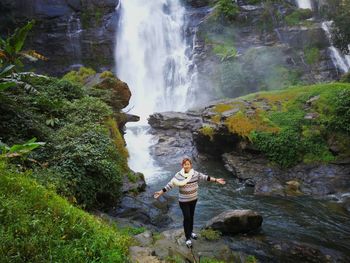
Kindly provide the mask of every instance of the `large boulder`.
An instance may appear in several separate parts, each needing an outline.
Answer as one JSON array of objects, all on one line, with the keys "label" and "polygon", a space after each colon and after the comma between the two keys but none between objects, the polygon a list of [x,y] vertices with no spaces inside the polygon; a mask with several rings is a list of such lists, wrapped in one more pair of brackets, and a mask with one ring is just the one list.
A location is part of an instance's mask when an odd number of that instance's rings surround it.
[{"label": "large boulder", "polygon": [[257,230],[261,227],[263,220],[262,216],[258,213],[254,211],[250,210],[228,210],[211,219],[205,224],[204,228],[211,228],[219,231],[225,234],[230,234],[245,233]]}]

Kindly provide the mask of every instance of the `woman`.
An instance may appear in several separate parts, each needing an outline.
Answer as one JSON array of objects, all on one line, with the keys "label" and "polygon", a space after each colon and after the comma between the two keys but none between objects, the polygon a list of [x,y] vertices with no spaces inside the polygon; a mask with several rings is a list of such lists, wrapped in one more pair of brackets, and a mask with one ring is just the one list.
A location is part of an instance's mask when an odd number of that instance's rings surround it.
[{"label": "woman", "polygon": [[178,172],[175,175],[166,185],[163,189],[154,193],[154,198],[157,198],[166,192],[170,191],[174,186],[179,186],[179,204],[183,214],[183,225],[185,234],[186,242],[187,247],[192,247],[192,242],[190,238],[197,239],[197,235],[193,231],[193,220],[195,208],[197,202],[198,192],[198,180],[217,182],[217,183],[224,184],[227,182],[222,178],[216,178],[203,174],[192,169],[192,161],[186,157],[182,162],[182,169]]}]

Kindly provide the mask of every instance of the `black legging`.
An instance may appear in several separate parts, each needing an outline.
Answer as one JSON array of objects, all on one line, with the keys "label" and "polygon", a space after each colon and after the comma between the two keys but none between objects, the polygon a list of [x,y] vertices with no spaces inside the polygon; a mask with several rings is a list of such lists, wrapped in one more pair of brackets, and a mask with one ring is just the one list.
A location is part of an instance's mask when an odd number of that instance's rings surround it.
[{"label": "black legging", "polygon": [[183,223],[186,240],[190,239],[191,234],[193,230],[193,221],[195,208],[197,200],[197,199],[192,201],[186,202],[180,202],[179,200],[180,207],[182,211],[183,215]]}]

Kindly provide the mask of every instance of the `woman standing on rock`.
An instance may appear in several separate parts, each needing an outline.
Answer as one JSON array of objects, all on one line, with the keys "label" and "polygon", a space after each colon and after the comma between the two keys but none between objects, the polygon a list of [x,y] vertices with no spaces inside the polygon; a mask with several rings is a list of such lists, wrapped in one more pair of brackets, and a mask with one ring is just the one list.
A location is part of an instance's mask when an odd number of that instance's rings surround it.
[{"label": "woman standing on rock", "polygon": [[226,184],[225,180],[222,178],[216,178],[203,174],[192,169],[192,161],[186,157],[182,162],[182,169],[178,172],[175,175],[165,187],[161,190],[154,193],[154,198],[157,198],[166,192],[171,190],[175,186],[179,186],[179,204],[183,214],[183,225],[185,234],[186,242],[187,247],[192,247],[192,242],[190,238],[197,239],[197,235],[193,231],[193,220],[195,208],[197,202],[198,192],[198,180],[217,182],[221,184]]}]

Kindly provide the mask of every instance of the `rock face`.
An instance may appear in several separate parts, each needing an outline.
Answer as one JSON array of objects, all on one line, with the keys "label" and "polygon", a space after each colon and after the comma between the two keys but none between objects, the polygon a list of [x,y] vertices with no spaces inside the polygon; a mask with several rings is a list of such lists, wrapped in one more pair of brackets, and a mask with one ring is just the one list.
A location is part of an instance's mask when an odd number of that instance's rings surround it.
[{"label": "rock face", "polygon": [[178,164],[184,156],[192,157],[197,155],[197,151],[193,141],[192,133],[202,126],[202,121],[201,117],[191,114],[172,112],[165,112],[163,113],[157,113],[150,116],[148,120],[149,124],[154,128],[151,132],[155,135],[156,144],[151,147],[151,153],[157,157],[156,159],[164,165],[173,163],[175,159],[178,160]]},{"label": "rock face", "polygon": [[228,210],[211,219],[211,220],[206,223],[205,228],[211,228],[219,231],[225,234],[231,234],[244,233],[248,232],[255,231],[261,227],[263,220],[262,216],[258,213],[251,210]]},{"label": "rock face", "polygon": [[129,103],[131,96],[131,92],[127,84],[119,79],[115,77],[107,77],[101,78],[101,74],[97,74],[88,78],[84,84],[84,86],[88,87],[92,87],[103,90],[108,90],[111,95],[104,99],[106,103],[111,106],[114,110],[118,111],[126,107]]},{"label": "rock face", "polygon": [[99,71],[111,68],[114,64],[113,57],[115,37],[118,17],[116,10],[115,10],[120,1],[102,0],[104,1],[89,0],[85,1],[75,0],[59,0],[51,1],[45,0],[27,1],[17,0],[13,1],[5,0],[1,5],[5,6],[11,14],[14,21],[8,21],[8,25],[2,24],[1,30],[0,34],[7,33],[7,27],[14,27],[22,24],[31,19],[35,19],[36,23],[29,35],[26,44],[28,49],[33,49],[47,57],[50,61],[42,62],[39,61],[33,65],[38,72],[53,75],[61,75],[69,70],[72,65],[79,64],[91,67]]},{"label": "rock face", "polygon": [[[286,87],[300,82],[307,83],[315,83],[332,80],[339,78],[339,74],[333,63],[328,48],[330,44],[321,24],[317,19],[300,21],[298,25],[289,25],[283,20],[289,15],[298,10],[294,1],[274,2],[270,7],[264,4],[246,5],[248,1],[236,1],[239,6],[239,14],[235,21],[224,21],[218,17],[214,9],[199,22],[194,45],[194,59],[198,69],[200,92],[194,95],[202,101],[207,101],[211,97],[235,97],[262,90]],[[310,60],[312,51],[316,55]],[[318,15],[310,13],[310,17]]]},{"label": "rock face", "polygon": [[335,164],[322,165],[312,164],[300,164],[288,169],[281,170],[277,167],[268,165],[267,161],[264,157],[247,153],[241,154],[235,152],[230,153],[226,153],[222,155],[225,166],[231,172],[238,178],[244,181],[248,181],[255,186],[254,190],[255,194],[262,195],[298,195],[302,194],[323,197],[337,193],[346,192],[350,188],[350,184],[348,180],[350,172],[350,164],[345,164],[341,165]]}]

